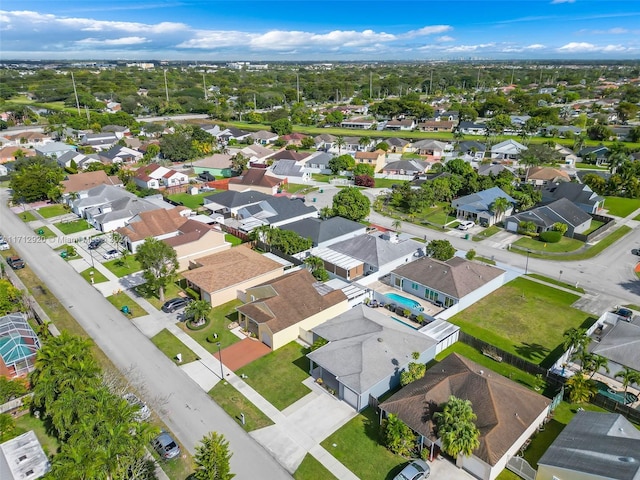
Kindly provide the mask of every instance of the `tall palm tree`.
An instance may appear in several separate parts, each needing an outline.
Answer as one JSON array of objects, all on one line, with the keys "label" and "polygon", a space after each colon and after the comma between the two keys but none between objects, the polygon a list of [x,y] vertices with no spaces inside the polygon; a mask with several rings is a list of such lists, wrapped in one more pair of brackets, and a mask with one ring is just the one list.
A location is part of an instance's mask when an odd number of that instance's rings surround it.
[{"label": "tall palm tree", "polygon": [[600,371],[600,370],[604,370],[606,373],[610,373],[610,370],[608,366],[608,360],[606,357],[596,354],[590,354],[590,364],[591,374],[589,378],[592,379],[594,375]]},{"label": "tall palm tree", "polygon": [[496,224],[497,223],[503,220],[504,213],[508,210],[512,203],[504,197],[497,197],[490,207],[494,213],[495,217]]},{"label": "tall palm tree", "polygon": [[470,401],[451,396],[440,412],[435,413],[433,417],[438,427],[438,434],[442,442],[442,446],[444,451],[455,458],[459,455],[469,456],[479,445],[479,431],[475,424],[477,417],[473,411],[472,406]]},{"label": "tall palm tree", "polygon": [[341,150],[345,145],[346,144],[343,136],[337,136],[335,142],[335,143],[338,148],[338,153],[340,156]]},{"label": "tall palm tree", "polygon": [[629,386],[634,383],[640,383],[640,372],[637,371],[628,367],[624,367],[623,370],[617,372],[614,376],[614,378],[620,378],[622,382],[622,386],[624,387],[625,397]]},{"label": "tall palm tree", "polygon": [[370,137],[366,136],[362,136],[364,137],[360,137],[358,142],[360,147],[363,149],[364,149],[370,145],[371,141]]},{"label": "tall palm tree", "polygon": [[394,219],[392,223],[392,228],[395,230],[397,234],[401,234],[402,224],[401,220],[397,219]]},{"label": "tall palm tree", "polygon": [[563,332],[563,346],[565,350],[578,351],[586,349],[591,340],[587,335],[586,330],[573,327]]},{"label": "tall palm tree", "polygon": [[191,302],[186,308],[185,311],[185,315],[189,318],[193,325],[197,326],[202,324],[211,311],[212,307],[210,303],[205,300],[199,300]]}]

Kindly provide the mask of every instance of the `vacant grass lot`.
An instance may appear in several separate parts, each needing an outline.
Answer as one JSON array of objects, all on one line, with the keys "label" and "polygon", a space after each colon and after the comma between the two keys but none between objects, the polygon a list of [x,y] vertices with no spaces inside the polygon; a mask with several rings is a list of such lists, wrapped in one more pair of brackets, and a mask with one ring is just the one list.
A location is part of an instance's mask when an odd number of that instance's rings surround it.
[{"label": "vacant grass lot", "polygon": [[240,376],[244,374],[248,376],[245,381],[279,410],[282,410],[308,394],[310,390],[300,382],[309,377],[309,361],[305,355],[310,351],[296,342],[292,342],[287,345],[260,358],[240,369],[235,373]]},{"label": "vacant grass lot", "polygon": [[67,235],[87,230],[94,228],[84,219],[80,219],[75,221],[67,222],[61,222],[54,224],[61,232]]},{"label": "vacant grass lot", "polygon": [[[218,382],[208,393],[213,399],[228,415],[237,420],[239,425],[246,431],[251,431],[272,425],[273,423],[268,417],[247,399],[230,384],[226,382]],[[244,414],[245,425],[242,425],[240,413]]]},{"label": "vacant grass lot", "polygon": [[[174,335],[168,329],[164,329],[158,333],[158,334],[151,338],[152,343],[159,349],[169,358],[177,364],[186,364],[197,360],[200,358],[185,345]],[[178,353],[182,354],[182,362],[178,363],[176,356]]]},{"label": "vacant grass lot", "polygon": [[625,198],[612,196],[605,196],[604,208],[607,209],[609,214],[614,216],[625,217],[629,215],[636,210],[640,208],[640,199]]},{"label": "vacant grass lot", "polygon": [[574,251],[584,246],[584,242],[578,240],[563,236],[558,243],[546,243],[540,240],[524,236],[513,243],[519,247],[539,252],[562,253]]},{"label": "vacant grass lot", "polygon": [[448,320],[461,327],[465,332],[535,364],[548,368],[562,353],[563,332],[572,327],[588,327],[596,320],[586,313],[570,307],[579,296],[521,278],[517,278],[460,313]]},{"label": "vacant grass lot", "polygon": [[317,479],[330,480],[337,478],[330,472],[317,460],[311,455],[307,454],[293,476],[295,480],[319,480]]},{"label": "vacant grass lot", "polygon": [[55,204],[57,205],[53,205],[42,207],[37,210],[40,215],[44,218],[50,218],[58,216],[65,215],[71,211],[65,206],[60,204]]},{"label": "vacant grass lot", "polygon": [[381,178],[376,178],[374,179],[375,181],[374,188],[390,188],[394,185],[400,185],[406,182],[403,180],[397,180]]},{"label": "vacant grass lot", "polygon": [[126,315],[122,313],[124,315],[128,318],[135,318],[149,314],[145,310],[136,303],[133,299],[123,292],[121,292],[110,296],[106,299],[120,311],[122,312],[122,306],[128,306],[130,314]]},{"label": "vacant grass lot", "polygon": [[304,194],[319,190],[319,187],[312,186],[304,184],[300,184],[286,183],[283,190],[289,193],[293,194],[297,193]]},{"label": "vacant grass lot", "polygon": [[214,192],[208,191],[206,192],[201,192],[197,194],[193,195],[186,193],[173,194],[168,196],[169,199],[179,203],[191,209],[196,210],[203,205],[204,198],[211,195]]}]

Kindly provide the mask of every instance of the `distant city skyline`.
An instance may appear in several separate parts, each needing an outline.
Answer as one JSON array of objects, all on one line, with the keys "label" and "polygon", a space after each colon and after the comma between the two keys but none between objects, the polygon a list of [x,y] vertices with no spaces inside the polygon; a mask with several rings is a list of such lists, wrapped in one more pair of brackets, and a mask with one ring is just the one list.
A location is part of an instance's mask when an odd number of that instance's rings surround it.
[{"label": "distant city skyline", "polygon": [[144,59],[218,61],[242,60],[253,61],[356,61],[494,59],[623,60],[640,59],[640,2],[589,0],[531,0],[369,1],[359,0],[333,1],[297,0],[277,1],[137,0],[114,0],[98,3],[75,0],[25,0],[20,2],[7,0],[0,11],[0,59],[51,60],[140,60]]}]

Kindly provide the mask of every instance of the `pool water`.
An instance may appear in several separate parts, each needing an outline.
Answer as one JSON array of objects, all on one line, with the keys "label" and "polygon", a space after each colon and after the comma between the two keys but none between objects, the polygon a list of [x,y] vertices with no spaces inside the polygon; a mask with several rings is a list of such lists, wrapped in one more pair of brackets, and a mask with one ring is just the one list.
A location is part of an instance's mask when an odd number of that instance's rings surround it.
[{"label": "pool water", "polygon": [[596,383],[599,393],[619,403],[622,403],[627,405],[636,402],[639,398],[634,394],[628,391],[625,398],[625,391],[616,391],[603,382],[596,381]]},{"label": "pool water", "polygon": [[397,318],[392,316],[391,318],[397,322],[402,324],[414,330],[418,330],[418,328]]},{"label": "pool water", "polygon": [[421,306],[418,302],[398,294],[392,293],[386,293],[385,296],[390,299],[397,303],[401,304],[411,309],[419,311],[424,311],[424,307]]}]

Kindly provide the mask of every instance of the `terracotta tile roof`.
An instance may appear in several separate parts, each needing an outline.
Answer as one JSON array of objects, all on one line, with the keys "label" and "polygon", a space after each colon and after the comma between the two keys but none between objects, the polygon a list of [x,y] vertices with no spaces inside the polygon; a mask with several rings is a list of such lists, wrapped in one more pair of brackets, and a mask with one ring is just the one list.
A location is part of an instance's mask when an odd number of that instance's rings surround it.
[{"label": "terracotta tile roof", "polygon": [[37,155],[35,151],[31,149],[23,147],[11,146],[6,146],[0,150],[0,162],[5,163],[14,160],[16,156],[16,152],[21,151],[25,157],[29,157]]},{"label": "terracotta tile roof", "polygon": [[181,226],[188,220],[179,213],[185,209],[184,207],[177,207],[169,210],[161,209],[153,210],[139,213],[137,216],[140,220],[128,224],[127,226],[116,229],[118,233],[129,238],[130,241],[134,242],[142,240],[149,237],[154,237],[171,233],[178,231]]},{"label": "terracotta tile roof", "polygon": [[92,172],[85,172],[76,174],[68,175],[67,179],[61,182],[64,188],[65,193],[85,191],[100,185],[107,185],[122,186],[122,181],[116,176],[107,176],[104,170],[100,170]]},{"label": "terracotta tile roof", "polygon": [[252,168],[243,172],[242,176],[230,178],[229,183],[242,185],[253,186],[251,185],[266,187],[273,187],[279,185],[283,180],[267,175],[265,169]]},{"label": "terracotta tile roof", "polygon": [[211,293],[225,289],[254,278],[283,268],[281,264],[254,251],[248,246],[241,245],[226,251],[204,257],[197,260],[198,267],[183,273],[183,277],[204,291]]},{"label": "terracotta tile roof", "polygon": [[346,300],[347,298],[341,290],[333,290],[322,295],[316,287],[318,283],[308,270],[304,269],[293,273],[285,275],[255,287],[257,289],[261,287],[270,287],[266,289],[261,289],[261,292],[271,292],[272,296],[262,298],[238,307],[237,310],[259,323],[265,323],[273,333],[283,330],[326,309]]},{"label": "terracotta tile roof", "polygon": [[[216,230],[211,226],[195,220],[189,219],[179,227],[180,234],[163,240],[164,242],[173,247],[175,247],[196,241],[200,239],[208,233]],[[221,236],[222,233],[218,232]]]},{"label": "terracotta tile roof", "polygon": [[567,172],[557,169],[549,167],[530,167],[527,178],[530,180],[541,180],[552,181],[559,178],[565,179],[566,181],[570,181],[570,178]]},{"label": "terracotta tile roof", "polygon": [[379,156],[385,153],[383,150],[377,150],[373,152],[364,152],[360,151],[356,152],[355,157],[355,158],[360,159],[378,159]]},{"label": "terracotta tile roof", "polygon": [[550,400],[532,391],[525,387],[455,353],[453,353],[429,369],[423,378],[415,381],[402,389],[380,405],[381,410],[395,414],[412,429],[420,434],[435,440],[437,436],[434,431],[432,416],[437,406],[446,403],[451,395],[461,399],[470,401],[474,412],[477,416],[476,425],[480,431],[480,447],[474,451],[474,455],[493,466],[502,458],[524,432],[550,404]]}]

